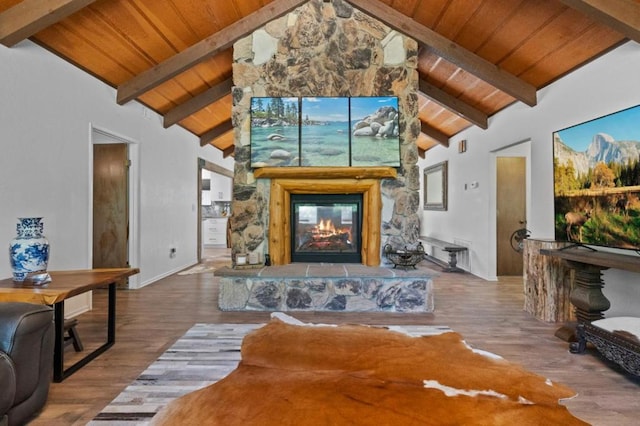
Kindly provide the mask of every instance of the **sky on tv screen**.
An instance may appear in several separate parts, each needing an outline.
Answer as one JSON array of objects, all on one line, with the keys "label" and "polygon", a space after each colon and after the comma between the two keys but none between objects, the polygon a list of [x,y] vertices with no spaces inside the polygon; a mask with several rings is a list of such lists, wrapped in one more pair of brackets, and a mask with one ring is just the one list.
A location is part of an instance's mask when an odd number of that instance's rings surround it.
[{"label": "sky on tv screen", "polygon": [[622,114],[616,113],[602,117],[558,131],[558,133],[564,143],[579,152],[586,151],[594,136],[598,133],[605,133],[613,137],[615,141],[637,140],[640,129],[640,105],[626,110]]}]

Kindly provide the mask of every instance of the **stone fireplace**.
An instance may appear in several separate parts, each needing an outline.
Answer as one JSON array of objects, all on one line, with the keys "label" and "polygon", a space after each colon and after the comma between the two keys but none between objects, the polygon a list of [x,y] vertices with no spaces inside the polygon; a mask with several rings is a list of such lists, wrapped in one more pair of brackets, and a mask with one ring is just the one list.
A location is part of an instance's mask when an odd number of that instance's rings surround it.
[{"label": "stone fireplace", "polygon": [[[232,255],[256,253],[260,260],[268,254],[273,265],[291,264],[291,215],[289,205],[291,194],[348,193],[362,194],[363,204],[360,255],[362,265],[377,266],[381,264],[381,248],[386,244],[399,247],[415,245],[419,232],[419,175],[416,139],[420,131],[417,100],[417,46],[415,42],[340,0],[329,2],[312,0],[290,13],[269,23],[234,45],[233,88],[233,117],[235,145],[234,191],[230,221]],[[385,167],[356,168],[352,167],[275,167],[254,169],[250,167],[250,98],[267,96],[398,96],[400,117],[401,165],[398,169]]]}]

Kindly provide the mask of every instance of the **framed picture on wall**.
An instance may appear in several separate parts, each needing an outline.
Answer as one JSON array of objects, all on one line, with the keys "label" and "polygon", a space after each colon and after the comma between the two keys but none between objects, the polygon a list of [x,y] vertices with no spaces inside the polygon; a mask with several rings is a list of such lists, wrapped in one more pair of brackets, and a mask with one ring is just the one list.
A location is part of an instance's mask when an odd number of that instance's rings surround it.
[{"label": "framed picture on wall", "polygon": [[300,146],[299,97],[253,97],[251,101],[250,119],[251,167],[282,166],[299,166]]},{"label": "framed picture on wall", "polygon": [[347,167],[350,165],[349,104],[349,98],[341,97],[302,97],[301,102],[301,166]]},{"label": "framed picture on wall", "polygon": [[374,97],[255,97],[251,98],[250,119],[251,168],[276,167],[320,166],[327,167],[372,167],[381,166],[400,168],[400,141],[398,97],[392,96]]},{"label": "framed picture on wall", "polygon": [[423,181],[424,187],[424,210],[434,210],[445,211],[447,210],[448,172],[448,162],[444,161],[424,169]]},{"label": "framed picture on wall", "polygon": [[399,112],[398,105],[398,98],[390,96],[382,97],[356,97],[350,98],[351,142],[351,166],[379,166],[400,167]]}]

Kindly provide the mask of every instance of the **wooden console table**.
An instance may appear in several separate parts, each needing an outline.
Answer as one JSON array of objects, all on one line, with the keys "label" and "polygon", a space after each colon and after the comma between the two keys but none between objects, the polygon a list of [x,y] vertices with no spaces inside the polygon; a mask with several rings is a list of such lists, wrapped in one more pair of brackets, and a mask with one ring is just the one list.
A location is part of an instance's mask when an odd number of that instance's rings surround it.
[{"label": "wooden console table", "polygon": [[[640,272],[640,257],[601,251],[595,251],[582,247],[554,250],[540,250],[541,254],[563,259],[575,272],[575,283],[570,295],[570,300],[574,307],[577,320],[577,341],[570,344],[570,352],[575,353],[581,353],[585,351],[587,339],[597,341],[598,348],[605,357],[612,359],[619,358],[620,351],[627,351],[625,357],[636,360],[640,355],[634,351],[628,351],[627,345],[622,338],[599,328],[590,323],[604,318],[604,312],[610,308],[610,302],[602,292],[604,284],[602,277],[602,271],[611,268],[625,270],[633,272]],[[623,368],[630,368],[623,364]]]},{"label": "wooden console table", "polygon": [[604,318],[603,312],[610,308],[610,302],[601,291],[604,284],[602,277],[602,271],[610,268],[619,269],[635,272],[640,272],[640,257],[601,251],[595,251],[582,247],[553,250],[540,250],[541,254],[562,259],[575,271],[575,284],[570,295],[570,299],[575,308],[576,319],[580,322],[589,322]]},{"label": "wooden console table", "polygon": [[[116,283],[139,272],[139,268],[116,268],[112,269],[77,270],[73,271],[50,271],[51,282],[35,286],[27,282],[15,282],[11,279],[0,280],[0,302],[22,302],[40,304],[53,305],[54,311],[55,344],[54,349],[54,382],[60,382],[104,352],[115,343],[116,293]],[[64,367],[64,301],[69,298],[102,287],[108,287],[107,339],[104,344],[66,369]]]},{"label": "wooden console table", "polygon": [[[573,277],[571,270],[562,259],[541,254],[544,252],[563,248],[569,245],[570,243],[546,239],[527,238],[524,242],[523,258],[524,266],[523,282],[524,286],[524,310],[538,319],[546,322],[559,323],[571,322],[575,320],[573,309],[570,302],[570,295]],[[565,340],[565,336],[557,336]]]}]

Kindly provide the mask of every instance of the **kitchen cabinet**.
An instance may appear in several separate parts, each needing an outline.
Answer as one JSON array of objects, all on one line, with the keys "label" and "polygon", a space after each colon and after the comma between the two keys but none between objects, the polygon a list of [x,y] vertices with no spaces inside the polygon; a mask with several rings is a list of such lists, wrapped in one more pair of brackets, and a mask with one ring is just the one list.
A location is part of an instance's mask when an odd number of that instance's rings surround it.
[{"label": "kitchen cabinet", "polygon": [[233,179],[225,175],[207,170],[203,169],[201,173],[203,200],[202,205],[209,205],[213,202],[222,201],[231,201],[232,197],[232,193]]},{"label": "kitchen cabinet", "polygon": [[231,201],[232,182],[232,178],[216,173],[211,173],[211,201]]},{"label": "kitchen cabinet", "polygon": [[211,191],[209,190],[204,190],[202,191],[201,204],[205,206],[210,206],[212,202],[211,197]]},{"label": "kitchen cabinet", "polygon": [[226,234],[228,217],[224,217],[222,218],[210,218],[203,220],[202,233],[202,243],[206,246],[227,246]]}]

